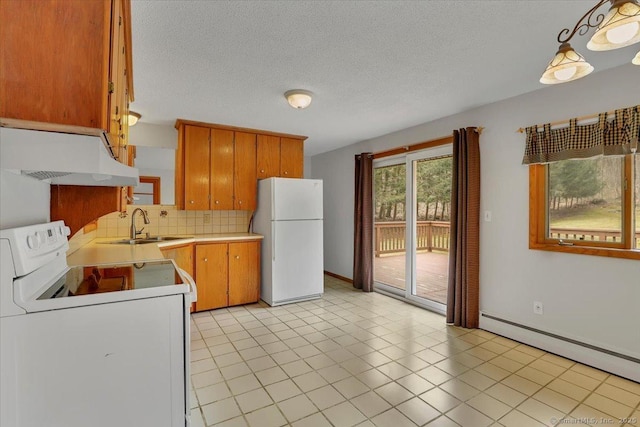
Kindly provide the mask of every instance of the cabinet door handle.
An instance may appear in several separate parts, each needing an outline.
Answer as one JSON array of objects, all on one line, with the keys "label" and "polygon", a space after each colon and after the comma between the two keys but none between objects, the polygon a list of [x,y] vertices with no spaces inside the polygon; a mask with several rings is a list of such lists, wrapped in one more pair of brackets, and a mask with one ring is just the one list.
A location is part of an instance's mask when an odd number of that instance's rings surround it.
[{"label": "cabinet door handle", "polygon": [[261,169],[260,172],[263,173],[265,172],[264,169]]},{"label": "cabinet door handle", "polygon": [[242,200],[239,200],[239,204],[241,205],[242,204]]},{"label": "cabinet door handle", "polygon": [[208,258],[204,258],[203,261],[206,262],[208,261]]},{"label": "cabinet door handle", "polygon": [[194,200],[190,200],[190,204],[194,204],[196,202]]},{"label": "cabinet door handle", "polygon": [[217,200],[216,199],[215,204],[219,204],[219,201]]},{"label": "cabinet door handle", "polygon": [[284,175],[288,175],[288,172],[286,171],[285,170]]},{"label": "cabinet door handle", "polygon": [[236,254],[235,259],[240,259],[240,257],[241,256],[237,255]]}]

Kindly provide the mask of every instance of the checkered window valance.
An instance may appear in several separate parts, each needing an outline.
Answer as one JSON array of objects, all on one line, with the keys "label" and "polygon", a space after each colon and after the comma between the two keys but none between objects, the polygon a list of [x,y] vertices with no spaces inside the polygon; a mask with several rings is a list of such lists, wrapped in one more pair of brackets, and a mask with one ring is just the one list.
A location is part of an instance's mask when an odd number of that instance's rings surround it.
[{"label": "checkered window valance", "polygon": [[570,120],[567,128],[551,129],[551,124],[544,125],[540,131],[537,125],[526,128],[526,146],[522,164],[548,163],[561,160],[587,158],[599,155],[621,155],[633,153],[637,149],[640,130],[640,106],[616,110],[612,120],[608,120],[608,113],[599,113],[597,122],[585,125],[577,125],[577,119]]}]

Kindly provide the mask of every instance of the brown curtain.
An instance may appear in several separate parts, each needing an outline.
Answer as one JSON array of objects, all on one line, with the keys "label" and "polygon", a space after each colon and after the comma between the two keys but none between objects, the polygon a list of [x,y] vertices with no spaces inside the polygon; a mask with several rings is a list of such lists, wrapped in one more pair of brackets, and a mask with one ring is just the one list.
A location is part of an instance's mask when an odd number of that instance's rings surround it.
[{"label": "brown curtain", "polygon": [[480,211],[480,166],[479,135],[476,128],[471,127],[465,129],[455,130],[453,138],[453,170],[451,212],[451,243],[449,255],[449,270],[447,304],[447,323],[468,328],[477,328],[479,321],[479,233]]},{"label": "brown curtain", "polygon": [[353,272],[353,286],[366,292],[373,292],[373,205],[372,187],[373,165],[373,157],[371,153],[363,153],[355,156],[355,195],[354,218],[354,249]]}]

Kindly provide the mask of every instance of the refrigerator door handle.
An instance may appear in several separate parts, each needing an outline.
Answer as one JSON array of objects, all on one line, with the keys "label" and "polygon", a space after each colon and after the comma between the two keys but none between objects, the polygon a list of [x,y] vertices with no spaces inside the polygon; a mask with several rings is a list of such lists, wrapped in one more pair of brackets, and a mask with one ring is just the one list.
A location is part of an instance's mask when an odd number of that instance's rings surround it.
[{"label": "refrigerator door handle", "polygon": [[276,241],[275,225],[275,221],[271,221],[271,232],[272,252],[272,260],[275,261],[276,257],[276,246],[275,239]]}]

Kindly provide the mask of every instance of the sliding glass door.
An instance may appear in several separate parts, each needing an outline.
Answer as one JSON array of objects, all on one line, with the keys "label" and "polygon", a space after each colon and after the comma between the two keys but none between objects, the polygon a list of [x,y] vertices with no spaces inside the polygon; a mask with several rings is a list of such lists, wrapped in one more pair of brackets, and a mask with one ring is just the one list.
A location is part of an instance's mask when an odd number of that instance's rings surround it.
[{"label": "sliding glass door", "polygon": [[444,312],[446,303],[448,272],[449,224],[451,189],[451,146],[447,145],[417,152],[404,156],[374,162],[374,278],[376,290],[409,300],[437,311]]},{"label": "sliding glass door", "polygon": [[385,162],[374,162],[374,282],[378,285],[382,285],[381,289],[403,295],[406,288],[406,247],[406,181],[407,175],[404,159],[393,159]]}]

